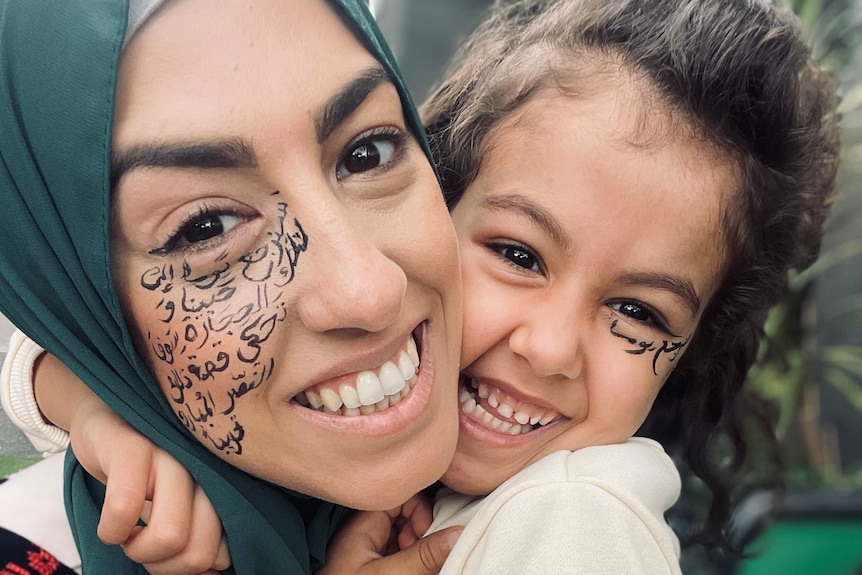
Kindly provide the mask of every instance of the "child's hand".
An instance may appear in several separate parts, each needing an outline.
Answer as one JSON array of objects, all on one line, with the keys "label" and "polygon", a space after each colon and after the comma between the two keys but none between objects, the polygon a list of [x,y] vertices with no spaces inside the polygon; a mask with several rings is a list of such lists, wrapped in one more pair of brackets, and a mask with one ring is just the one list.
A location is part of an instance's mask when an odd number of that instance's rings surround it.
[{"label": "child's hand", "polygon": [[[75,455],[88,472],[106,485],[106,495],[98,530],[99,538],[106,543],[121,545],[129,558],[141,564],[153,575],[182,575],[211,574],[228,567],[230,560],[220,520],[206,496],[182,465],[132,428],[92,394],[77,404],[70,423],[70,436]],[[137,525],[139,518],[147,522],[145,528]]]},{"label": "child's hand", "polygon": [[419,496],[415,496],[400,507],[386,512],[358,512],[348,519],[330,543],[328,548],[326,565],[317,571],[315,575],[432,575],[438,573],[461,532],[462,527],[452,527],[421,538],[431,522],[431,509],[427,502]]}]

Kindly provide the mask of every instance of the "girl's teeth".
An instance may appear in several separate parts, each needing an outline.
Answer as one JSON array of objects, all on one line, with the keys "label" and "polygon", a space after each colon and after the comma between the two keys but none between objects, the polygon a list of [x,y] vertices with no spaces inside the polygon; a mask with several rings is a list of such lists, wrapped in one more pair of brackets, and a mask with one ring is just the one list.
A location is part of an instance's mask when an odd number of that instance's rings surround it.
[{"label": "girl's teeth", "polygon": [[359,410],[362,415],[369,415],[377,411],[376,405],[363,405],[359,407]]},{"label": "girl's teeth", "polygon": [[343,415],[346,416],[351,417],[355,417],[361,415],[360,409],[356,408],[345,408],[343,411]]},{"label": "girl's teeth", "polygon": [[386,409],[390,406],[390,402],[388,396],[376,404],[375,403],[375,407],[379,410],[383,410]]},{"label": "girl's teeth", "polygon": [[500,406],[496,408],[501,415],[506,418],[510,418],[513,416],[514,412],[513,408],[509,405],[504,403],[499,405]]},{"label": "girl's teeth", "polygon": [[[469,380],[469,386],[462,387],[459,396],[462,411],[476,421],[489,428],[504,434],[518,435],[530,432],[538,425],[546,425],[557,418],[557,414],[551,412],[540,415],[533,415],[523,410],[515,411],[512,405],[499,400],[493,388],[484,384],[476,384],[473,380]],[[485,407],[478,401],[482,399],[486,399],[489,407]],[[516,423],[506,420],[514,419]]]}]

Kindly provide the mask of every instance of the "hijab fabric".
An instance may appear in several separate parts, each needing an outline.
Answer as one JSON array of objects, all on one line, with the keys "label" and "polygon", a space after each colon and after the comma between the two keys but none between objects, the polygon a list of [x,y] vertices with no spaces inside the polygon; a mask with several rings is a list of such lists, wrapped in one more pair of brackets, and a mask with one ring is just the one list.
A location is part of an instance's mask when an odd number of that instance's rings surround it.
[{"label": "hijab fabric", "polygon": [[[224,525],[234,565],[228,573],[272,575],[312,572],[323,561],[326,543],[347,510],[270,484],[235,468],[212,454],[181,426],[131,343],[113,286],[109,250],[109,157],[117,67],[126,35],[128,11],[127,0],[0,0],[0,311],[28,335],[66,364],[114,410],[184,465],[208,494]],[[103,545],[95,535],[105,488],[82,468],[69,449],[66,465],[66,505],[86,574],[143,574],[145,569],[127,559],[119,547]],[[390,52],[362,0],[328,0],[352,31],[389,71],[400,93],[408,124],[423,143],[421,126]]]}]

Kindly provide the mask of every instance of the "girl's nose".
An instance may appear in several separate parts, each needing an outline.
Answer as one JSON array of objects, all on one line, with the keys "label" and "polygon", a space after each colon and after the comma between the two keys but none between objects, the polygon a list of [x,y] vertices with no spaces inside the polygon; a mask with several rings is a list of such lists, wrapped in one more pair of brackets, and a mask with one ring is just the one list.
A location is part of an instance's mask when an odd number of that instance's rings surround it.
[{"label": "girl's nose", "polygon": [[337,233],[310,234],[307,252],[303,256],[310,260],[306,270],[297,270],[305,274],[308,282],[298,303],[300,321],[309,329],[316,332],[344,329],[356,329],[372,332],[381,331],[396,321],[400,315],[407,287],[407,277],[399,264],[391,259],[360,231],[343,224]]},{"label": "girl's nose", "polygon": [[555,305],[550,300],[543,305],[530,310],[519,323],[509,336],[509,346],[512,352],[526,360],[537,377],[563,377],[575,380],[580,374],[584,365],[579,341],[578,326],[574,311],[568,312]]}]

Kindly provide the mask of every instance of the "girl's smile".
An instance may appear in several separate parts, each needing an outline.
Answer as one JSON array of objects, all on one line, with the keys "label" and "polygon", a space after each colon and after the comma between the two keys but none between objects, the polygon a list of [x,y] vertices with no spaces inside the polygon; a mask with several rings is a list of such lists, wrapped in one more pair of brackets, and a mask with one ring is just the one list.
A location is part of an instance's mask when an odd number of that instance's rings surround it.
[{"label": "girl's smile", "polygon": [[735,178],[727,162],[716,161],[717,153],[688,135],[684,128],[645,106],[641,82],[620,72],[597,75],[595,90],[575,96],[562,96],[552,88],[541,93],[493,129],[478,175],[451,212],[460,240],[465,306],[460,393],[460,435],[456,455],[443,481],[457,492],[486,494],[520,469],[552,452],[623,441],[635,433],[648,413],[658,391],[682,355],[715,288],[724,264],[720,220],[725,193],[734,189]]}]

